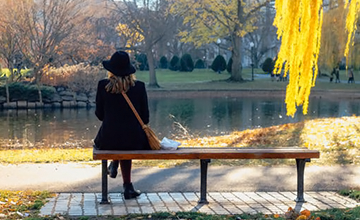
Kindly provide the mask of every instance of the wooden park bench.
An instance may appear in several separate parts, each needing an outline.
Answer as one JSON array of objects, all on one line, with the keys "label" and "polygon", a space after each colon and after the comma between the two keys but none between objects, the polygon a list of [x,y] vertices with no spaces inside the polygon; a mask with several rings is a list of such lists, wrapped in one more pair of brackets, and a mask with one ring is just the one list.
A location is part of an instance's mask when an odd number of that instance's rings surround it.
[{"label": "wooden park bench", "polygon": [[200,198],[199,203],[207,204],[208,202],[206,197],[207,191],[207,178],[208,164],[211,159],[296,159],[297,175],[297,195],[296,202],[305,202],[304,197],[304,171],[306,162],[310,162],[310,158],[319,158],[320,154],[318,150],[310,150],[306,148],[301,148],[297,147],[291,148],[273,148],[269,149],[239,148],[234,148],[230,147],[224,148],[194,148],[189,147],[185,148],[179,148],[174,151],[167,150],[129,151],[117,151],[93,150],[93,160],[102,160],[102,197],[101,204],[108,204],[108,193],[107,160],[126,160],[130,159],[145,160],[167,159],[171,160],[182,159],[200,159],[200,178],[201,176],[200,185]]}]

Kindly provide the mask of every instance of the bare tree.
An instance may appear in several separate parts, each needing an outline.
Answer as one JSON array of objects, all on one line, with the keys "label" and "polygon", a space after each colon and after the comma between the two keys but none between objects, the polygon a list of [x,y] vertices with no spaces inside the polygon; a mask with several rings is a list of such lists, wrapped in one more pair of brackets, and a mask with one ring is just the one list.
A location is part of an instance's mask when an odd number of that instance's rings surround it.
[{"label": "bare tree", "polygon": [[82,7],[82,12],[75,22],[76,24],[69,35],[60,45],[62,53],[59,57],[65,62],[69,62],[73,64],[85,63],[95,65],[99,63],[109,55],[109,51],[113,51],[117,40],[116,32],[109,27],[116,25],[118,20],[113,15],[106,13],[106,10],[100,5],[91,4],[89,3]]},{"label": "bare tree", "polygon": [[33,69],[36,83],[38,87],[40,104],[42,104],[41,83],[41,79],[43,72],[43,68],[50,65],[54,60],[55,55],[60,52],[60,44],[69,36],[76,24],[74,22],[79,15],[80,8],[79,5],[79,0],[43,0],[35,1],[25,0],[23,1],[16,1],[19,5],[20,9],[17,15],[17,28],[22,39],[22,43],[20,47],[24,56],[31,61],[34,66]]},{"label": "bare tree", "polygon": [[[154,55],[153,50],[155,45],[160,41],[168,34],[175,31],[177,20],[169,12],[169,5],[170,1],[164,0],[125,0],[119,1],[111,0],[117,8],[117,13],[121,15],[121,23],[127,24],[130,30],[141,34],[144,38],[143,43],[138,45],[139,50],[142,50],[147,56],[149,68],[149,87],[159,87],[156,77]],[[133,49],[131,48],[122,48],[125,49]]]},{"label": "bare tree", "polygon": [[[18,42],[19,38],[17,34],[17,31],[13,23],[16,18],[16,14],[15,13],[17,9],[16,5],[14,1],[1,1],[0,6],[3,10],[2,11],[2,16],[0,16],[0,57],[4,60],[6,65],[10,72],[10,76],[6,78],[6,93],[7,103],[11,102],[10,101],[9,86],[9,82],[13,82],[14,78],[14,69],[16,61],[16,55],[19,54],[18,46]],[[19,71],[21,70],[16,70]]]},{"label": "bare tree", "polygon": [[244,39],[245,43],[249,46],[252,41],[253,45],[253,48],[245,48],[251,59],[255,67],[259,66],[260,62],[267,53],[276,50],[280,45],[280,41],[277,40],[276,32],[276,28],[272,25],[275,15],[275,11],[270,1],[266,2],[265,13],[262,9],[257,12],[257,22],[253,25],[257,27],[254,31],[247,34]]}]

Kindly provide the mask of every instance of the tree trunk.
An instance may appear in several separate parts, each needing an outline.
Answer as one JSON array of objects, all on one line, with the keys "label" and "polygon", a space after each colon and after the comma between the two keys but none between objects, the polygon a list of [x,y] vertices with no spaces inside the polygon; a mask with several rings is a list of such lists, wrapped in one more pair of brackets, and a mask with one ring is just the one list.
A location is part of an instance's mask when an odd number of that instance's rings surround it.
[{"label": "tree trunk", "polygon": [[10,83],[13,82],[14,82],[14,65],[12,61],[8,60],[8,65],[10,73],[9,79],[8,77]]},{"label": "tree trunk", "polygon": [[147,49],[146,50],[147,57],[149,68],[149,87],[154,88],[158,88],[160,87],[157,82],[155,69],[153,53],[151,48]]},{"label": "tree trunk", "polygon": [[240,50],[241,46],[241,38],[235,34],[234,34],[232,42],[233,42],[232,59],[233,59],[232,68],[231,74],[230,81],[239,81],[237,82],[243,81],[242,74],[242,67]]},{"label": "tree trunk", "polygon": [[36,84],[38,90],[39,100],[41,107],[43,106],[42,94],[41,89],[41,76],[39,72],[38,68],[35,67],[34,69]]},{"label": "tree trunk", "polygon": [[6,99],[8,105],[10,103],[10,99],[9,86],[9,82],[7,76],[6,79],[5,85],[6,89]]},{"label": "tree trunk", "polygon": [[35,83],[37,84],[37,86],[39,97],[40,106],[44,106],[43,105],[42,95],[40,82]]},{"label": "tree trunk", "polygon": [[[241,48],[241,42],[242,38],[236,34],[240,33],[239,32],[241,28],[238,23],[237,25],[236,23],[235,29],[231,37],[232,39],[232,60],[233,58],[232,71],[231,76],[229,80],[232,81],[236,81],[238,82],[243,81],[242,74],[242,67],[240,50]],[[243,24],[244,23],[243,12],[243,7],[241,1],[242,0],[238,0],[238,8],[237,12],[238,14],[239,22]]]}]

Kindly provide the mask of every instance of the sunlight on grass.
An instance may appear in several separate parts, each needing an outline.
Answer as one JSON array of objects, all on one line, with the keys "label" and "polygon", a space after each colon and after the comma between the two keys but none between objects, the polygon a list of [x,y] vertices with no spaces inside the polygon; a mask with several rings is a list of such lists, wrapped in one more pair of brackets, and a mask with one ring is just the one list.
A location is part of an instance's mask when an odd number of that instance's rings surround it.
[{"label": "sunlight on grass", "polygon": [[360,160],[360,148],[359,150],[360,142],[360,117],[352,116],[354,117],[347,117],[328,119],[320,119],[307,121],[302,131],[301,138],[303,142],[303,146],[307,147],[310,149],[317,149],[322,152],[321,156],[323,163],[350,164],[359,164]]},{"label": "sunlight on grass", "polygon": [[[0,77],[10,77],[11,71],[7,68],[2,68],[0,73]],[[31,74],[32,70],[30,69],[21,69],[21,75],[23,76],[27,76]],[[15,68],[13,70],[15,74],[16,74],[16,73],[18,70],[19,69]]]},{"label": "sunlight on grass", "polygon": [[2,150],[0,154],[0,163],[24,163],[28,162],[35,163],[40,163],[61,162],[66,162],[70,161],[74,162],[79,161],[88,161],[92,160],[92,148],[76,149],[50,148],[52,149],[34,149],[12,150]]}]

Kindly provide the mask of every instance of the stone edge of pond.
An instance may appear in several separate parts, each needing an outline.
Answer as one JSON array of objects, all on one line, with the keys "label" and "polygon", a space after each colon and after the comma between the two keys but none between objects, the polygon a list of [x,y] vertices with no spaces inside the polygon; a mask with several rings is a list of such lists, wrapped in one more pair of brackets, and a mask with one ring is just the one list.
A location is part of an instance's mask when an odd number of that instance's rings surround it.
[{"label": "stone edge of pond", "polygon": [[[230,98],[253,97],[281,97],[285,98],[286,90],[257,89],[255,90],[251,89],[234,89],[230,90],[224,89],[217,89],[213,90],[207,89],[196,90],[186,89],[180,90],[182,89],[171,90],[159,88],[147,88],[148,98],[192,98],[211,97],[218,98],[225,97]],[[34,102],[23,100],[14,101],[7,103],[3,100],[0,104],[0,109],[23,109],[46,108],[51,108],[55,109],[60,108],[91,108],[95,107],[95,93],[88,96],[84,94],[78,94],[74,96],[72,92],[64,91],[55,94],[53,100],[48,100],[42,104],[39,102]],[[313,90],[310,95],[311,98],[338,99],[360,99],[360,91],[352,90]]]}]

